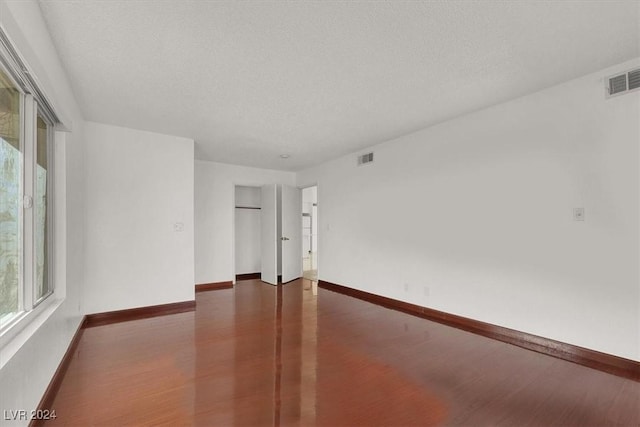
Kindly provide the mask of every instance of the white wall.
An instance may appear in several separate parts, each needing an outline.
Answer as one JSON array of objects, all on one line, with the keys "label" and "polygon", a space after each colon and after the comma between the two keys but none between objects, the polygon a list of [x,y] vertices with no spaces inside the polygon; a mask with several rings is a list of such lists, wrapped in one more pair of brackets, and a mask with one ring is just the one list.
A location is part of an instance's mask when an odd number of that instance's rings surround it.
[{"label": "white wall", "polygon": [[195,267],[196,283],[210,283],[234,280],[234,236],[233,232],[234,212],[234,189],[236,185],[249,186],[261,186],[267,184],[295,184],[295,173],[231,165],[197,160],[195,164]]},{"label": "white wall", "polygon": [[261,269],[261,211],[253,209],[236,209],[235,214],[235,274],[259,273]]},{"label": "white wall", "polygon": [[[640,91],[606,100],[603,77],[639,65],[639,59],[499,105],[443,123],[375,147],[375,163],[357,168],[355,154],[297,174],[298,186],[319,183],[321,279],[378,294],[640,361],[639,194]],[[572,208],[585,207],[586,222],[573,222]]]},{"label": "white wall", "polygon": [[235,207],[250,207],[261,208],[261,187],[235,186]]},{"label": "white wall", "polygon": [[[11,2],[0,0],[0,23],[18,49],[46,95],[70,132],[56,135],[55,148],[55,215],[55,286],[54,305],[39,319],[1,350],[3,366],[0,370],[0,410],[19,409],[35,409],[66,350],[81,320],[81,309],[84,255],[83,244],[84,240],[83,137],[83,119],[36,2],[32,1]],[[13,422],[2,420],[3,425],[27,425],[27,421]]]},{"label": "white wall", "polygon": [[[193,140],[184,138],[95,123],[87,122],[85,129],[87,141],[85,161],[86,217],[85,266],[85,312],[93,313],[184,301],[194,300],[194,179]],[[175,223],[183,223],[183,231],[174,231]]]},{"label": "white wall", "polygon": [[261,204],[261,187],[254,187],[236,186],[235,191],[235,274],[259,273],[261,270],[261,211],[258,209],[243,209],[247,207],[255,207],[260,208]]}]

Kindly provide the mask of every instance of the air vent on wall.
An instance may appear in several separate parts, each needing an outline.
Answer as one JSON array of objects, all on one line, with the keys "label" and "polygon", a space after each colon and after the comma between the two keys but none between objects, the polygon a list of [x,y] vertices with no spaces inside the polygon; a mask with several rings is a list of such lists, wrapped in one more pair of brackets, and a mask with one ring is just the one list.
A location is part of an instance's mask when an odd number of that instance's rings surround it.
[{"label": "air vent on wall", "polygon": [[640,69],[636,69],[627,73],[628,77],[628,86],[629,90],[632,90],[640,88]]},{"label": "air vent on wall", "polygon": [[364,165],[369,163],[373,162],[374,156],[373,158],[374,153],[372,152],[370,153],[369,153],[358,156],[358,166]]},{"label": "air vent on wall", "polygon": [[637,69],[630,71],[610,77],[606,79],[607,85],[607,93],[608,97],[621,94],[640,89],[640,69]]}]

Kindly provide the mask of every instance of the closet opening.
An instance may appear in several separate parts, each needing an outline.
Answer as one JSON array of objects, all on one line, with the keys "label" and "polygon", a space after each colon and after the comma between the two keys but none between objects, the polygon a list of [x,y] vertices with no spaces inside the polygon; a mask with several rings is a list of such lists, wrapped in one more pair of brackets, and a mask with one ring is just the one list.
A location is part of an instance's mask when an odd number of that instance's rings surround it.
[{"label": "closet opening", "polygon": [[261,199],[261,187],[242,186],[238,185],[235,188],[235,237],[235,277],[236,283],[245,280],[260,279],[261,275],[261,210],[262,206]]}]

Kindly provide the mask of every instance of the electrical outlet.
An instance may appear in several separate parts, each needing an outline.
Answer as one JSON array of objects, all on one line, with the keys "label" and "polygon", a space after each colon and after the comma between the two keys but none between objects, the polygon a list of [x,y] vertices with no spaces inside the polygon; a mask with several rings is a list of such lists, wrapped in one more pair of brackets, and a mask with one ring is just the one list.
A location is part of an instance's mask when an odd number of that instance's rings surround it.
[{"label": "electrical outlet", "polygon": [[430,290],[428,286],[424,286],[423,289],[423,293],[425,297],[428,297],[430,294]]},{"label": "electrical outlet", "polygon": [[409,287],[408,283],[404,283],[404,291],[407,292],[408,292],[409,288]]},{"label": "electrical outlet", "polygon": [[175,232],[180,232],[184,231],[184,223],[180,222],[177,222],[173,224],[174,233]]},{"label": "electrical outlet", "polygon": [[585,219],[585,209],[581,207],[579,207],[573,209],[573,217],[574,221],[584,221]]}]

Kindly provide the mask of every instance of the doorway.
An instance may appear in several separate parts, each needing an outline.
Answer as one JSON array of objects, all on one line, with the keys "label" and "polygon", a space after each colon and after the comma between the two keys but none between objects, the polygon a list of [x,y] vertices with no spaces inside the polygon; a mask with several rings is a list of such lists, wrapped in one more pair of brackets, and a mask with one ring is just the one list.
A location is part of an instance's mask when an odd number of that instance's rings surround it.
[{"label": "doorway", "polygon": [[298,188],[282,184],[266,184],[260,187],[235,186],[234,258],[235,276],[236,281],[252,279],[258,279],[275,286],[281,283],[287,283],[302,277],[302,261],[300,252],[302,245],[302,220],[301,215],[302,191]]},{"label": "doorway", "polygon": [[301,222],[301,213],[302,196],[301,189],[282,184],[266,184],[261,187],[261,265],[260,280],[275,286],[281,283],[287,283],[302,277],[302,260],[300,254],[302,243]]},{"label": "doorway", "polygon": [[235,276],[236,282],[244,280],[259,279],[261,271],[261,212],[262,204],[260,187],[254,187],[235,185],[235,218],[234,218]]},{"label": "doorway", "polygon": [[302,188],[302,252],[303,278],[308,279],[313,281],[317,281],[318,275],[318,197],[317,186]]}]

